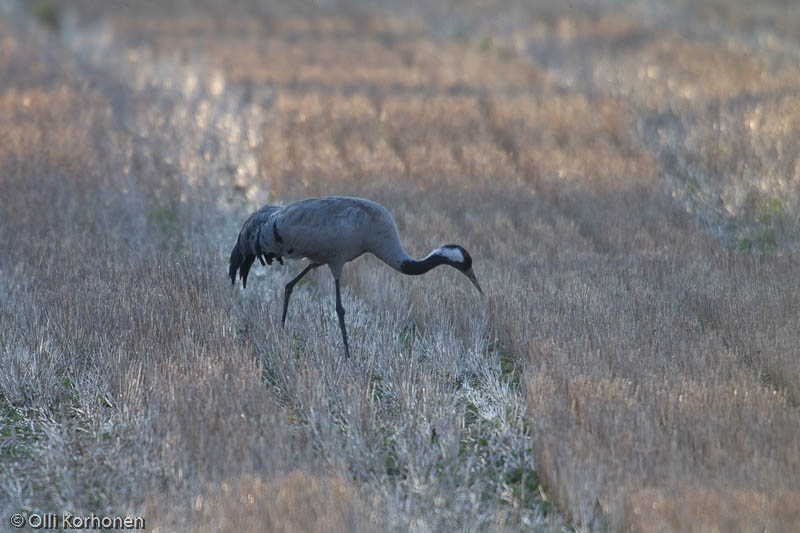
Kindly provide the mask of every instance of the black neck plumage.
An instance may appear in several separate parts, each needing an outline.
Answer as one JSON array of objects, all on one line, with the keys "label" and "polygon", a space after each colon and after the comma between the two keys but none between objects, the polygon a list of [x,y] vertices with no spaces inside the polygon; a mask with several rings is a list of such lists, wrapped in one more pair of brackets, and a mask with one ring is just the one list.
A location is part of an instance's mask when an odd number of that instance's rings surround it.
[{"label": "black neck plumage", "polygon": [[421,275],[440,265],[448,263],[447,259],[440,255],[436,254],[432,254],[421,260],[407,260],[402,262],[399,269],[400,272],[407,275]]}]

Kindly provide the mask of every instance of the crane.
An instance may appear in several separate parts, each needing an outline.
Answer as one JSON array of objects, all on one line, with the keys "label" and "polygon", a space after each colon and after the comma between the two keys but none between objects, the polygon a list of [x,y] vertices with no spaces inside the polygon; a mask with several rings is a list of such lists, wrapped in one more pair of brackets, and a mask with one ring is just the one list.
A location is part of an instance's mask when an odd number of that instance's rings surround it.
[{"label": "crane", "polygon": [[323,197],[303,200],[285,206],[267,205],[251,214],[244,223],[231,253],[229,263],[229,276],[234,285],[238,274],[245,289],[249,271],[256,258],[264,265],[271,265],[274,259],[283,265],[283,258],[309,260],[308,265],[294,278],[285,285],[281,325],[285,325],[289,300],[295,285],[310,271],[323,265],[328,266],[334,278],[336,295],[336,310],[344,344],[345,356],[349,358],[349,349],[344,319],[345,311],[341,303],[340,280],[344,265],[365,253],[369,252],[394,269],[406,275],[420,275],[440,265],[448,265],[464,273],[482,295],[482,290],[472,270],[472,257],[462,246],[451,244],[439,247],[420,260],[413,259],[402,246],[394,219],[385,207],[368,199],[349,197]]}]

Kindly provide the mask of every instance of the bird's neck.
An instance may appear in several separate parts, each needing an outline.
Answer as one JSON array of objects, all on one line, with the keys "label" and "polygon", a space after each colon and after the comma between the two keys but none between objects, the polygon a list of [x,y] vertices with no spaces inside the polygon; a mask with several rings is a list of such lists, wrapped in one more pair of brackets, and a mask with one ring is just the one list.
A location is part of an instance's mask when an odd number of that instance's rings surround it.
[{"label": "bird's neck", "polygon": [[435,251],[430,254],[421,260],[407,259],[401,262],[398,270],[402,273],[408,275],[421,275],[438,266],[447,263],[447,259],[438,254]]}]

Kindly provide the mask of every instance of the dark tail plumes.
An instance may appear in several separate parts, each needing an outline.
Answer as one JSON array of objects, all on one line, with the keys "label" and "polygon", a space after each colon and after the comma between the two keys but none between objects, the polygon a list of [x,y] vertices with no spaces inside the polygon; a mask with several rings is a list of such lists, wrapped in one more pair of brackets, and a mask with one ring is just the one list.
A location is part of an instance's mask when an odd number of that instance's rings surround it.
[{"label": "dark tail plumes", "polygon": [[231,253],[229,263],[229,276],[233,284],[235,284],[238,269],[243,286],[246,289],[246,283],[250,268],[255,260],[255,255],[249,252],[249,247],[244,236],[240,234],[239,238]]},{"label": "dark tail plumes", "polygon": [[259,236],[262,226],[269,218],[272,213],[280,208],[277,206],[267,205],[254,213],[245,221],[230,255],[229,266],[229,276],[234,285],[238,274],[242,282],[245,289],[249,271],[257,257],[262,264],[271,264],[273,259],[277,258],[282,264],[282,259],[274,254],[260,249],[260,241]]}]

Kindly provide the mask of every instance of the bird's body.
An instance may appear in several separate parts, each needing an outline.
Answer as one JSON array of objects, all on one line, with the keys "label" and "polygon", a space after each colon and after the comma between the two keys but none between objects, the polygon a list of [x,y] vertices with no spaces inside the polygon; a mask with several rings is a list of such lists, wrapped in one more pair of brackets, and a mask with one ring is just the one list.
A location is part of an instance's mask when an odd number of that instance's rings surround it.
[{"label": "bird's body", "polygon": [[266,205],[251,215],[244,224],[230,256],[229,276],[234,283],[238,273],[245,287],[250,268],[257,257],[264,264],[271,264],[273,260],[294,259],[307,259],[310,265],[286,285],[282,323],[285,319],[289,298],[295,284],[310,270],[322,265],[328,265],[336,284],[337,307],[345,348],[345,354],[349,354],[340,295],[339,282],[344,265],[368,251],[394,269],[409,275],[421,274],[441,264],[453,266],[468,276],[479,291],[481,290],[471,269],[472,258],[461,246],[449,245],[436,249],[423,259],[418,261],[409,256],[401,245],[397,227],[389,211],[378,203],[360,198],[338,197],[306,199],[286,206]]}]

